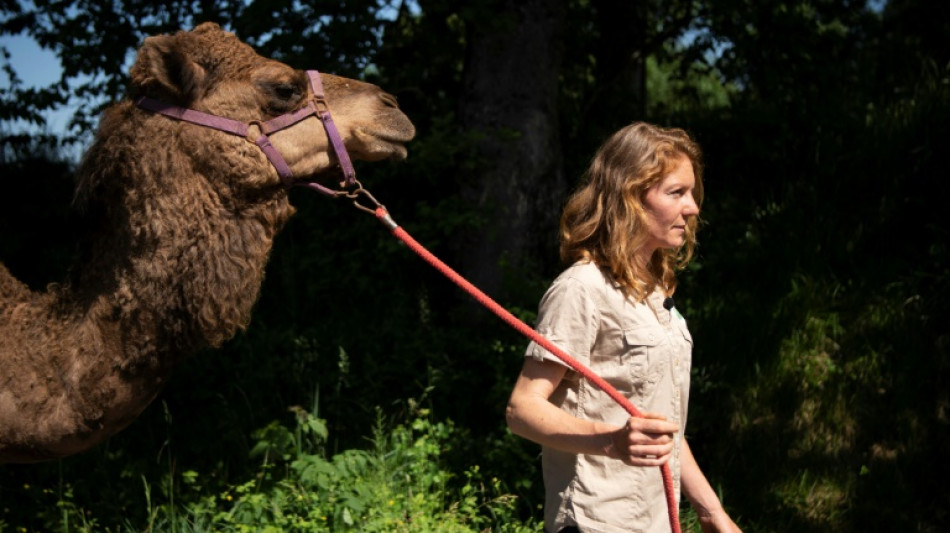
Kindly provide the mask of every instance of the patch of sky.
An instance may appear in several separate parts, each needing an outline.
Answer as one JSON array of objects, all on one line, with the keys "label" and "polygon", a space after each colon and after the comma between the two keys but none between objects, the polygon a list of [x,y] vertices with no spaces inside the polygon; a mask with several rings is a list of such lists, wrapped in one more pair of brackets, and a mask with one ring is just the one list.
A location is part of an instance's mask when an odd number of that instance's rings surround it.
[{"label": "patch of sky", "polygon": [[888,4],[889,0],[868,0],[867,5],[868,9],[874,12],[879,14],[883,11],[887,4]]},{"label": "patch of sky", "polygon": [[377,17],[382,20],[394,21],[398,16],[401,8],[405,7],[412,16],[418,16],[421,12],[421,8],[416,0],[412,0],[406,1],[402,0],[392,1],[381,0],[378,5]]},{"label": "patch of sky", "polygon": [[[0,39],[0,46],[10,54],[6,61],[16,74],[23,88],[43,88],[59,82],[62,74],[62,68],[59,60],[52,51],[42,48],[32,37],[21,35],[2,35]],[[46,121],[45,128],[22,121],[13,122],[10,126],[14,131],[32,131],[65,132],[76,106],[67,105],[44,113]],[[0,88],[7,89],[11,88],[13,82],[7,72],[1,72],[0,77]]]}]

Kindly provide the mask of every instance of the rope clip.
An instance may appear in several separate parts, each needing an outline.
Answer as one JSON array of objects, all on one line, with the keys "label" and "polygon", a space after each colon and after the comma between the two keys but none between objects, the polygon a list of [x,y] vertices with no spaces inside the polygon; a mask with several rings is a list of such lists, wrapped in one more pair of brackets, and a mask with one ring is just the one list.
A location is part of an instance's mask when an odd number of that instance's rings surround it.
[{"label": "rope clip", "polygon": [[[355,189],[344,191],[340,191],[340,196],[352,200],[355,207],[363,211],[371,214],[375,214],[377,209],[383,207],[381,203],[367,190],[363,188],[362,184],[358,181],[355,181]],[[360,201],[363,199],[367,200],[371,205],[369,206],[365,205]]]},{"label": "rope clip", "polygon": [[[341,192],[341,196],[352,200],[353,206],[362,211],[372,214],[377,217],[382,224],[391,230],[395,230],[398,226],[389,214],[385,207],[367,190],[363,188],[362,184],[356,180],[356,188],[350,191]],[[370,204],[366,206],[366,201]]]}]

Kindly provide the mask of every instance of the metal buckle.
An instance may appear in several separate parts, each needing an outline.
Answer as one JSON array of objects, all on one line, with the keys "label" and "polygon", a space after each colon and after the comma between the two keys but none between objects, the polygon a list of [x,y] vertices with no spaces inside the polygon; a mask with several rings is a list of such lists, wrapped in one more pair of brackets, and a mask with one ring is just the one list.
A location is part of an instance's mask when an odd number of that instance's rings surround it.
[{"label": "metal buckle", "polygon": [[315,109],[316,114],[320,117],[330,113],[330,108],[325,96],[318,96],[314,95],[311,99]]},{"label": "metal buckle", "polygon": [[[247,123],[247,130],[245,134],[245,139],[252,143],[256,143],[258,139],[265,134],[265,129],[263,123],[259,120],[253,120]],[[252,138],[251,133],[256,126],[258,134]]]}]

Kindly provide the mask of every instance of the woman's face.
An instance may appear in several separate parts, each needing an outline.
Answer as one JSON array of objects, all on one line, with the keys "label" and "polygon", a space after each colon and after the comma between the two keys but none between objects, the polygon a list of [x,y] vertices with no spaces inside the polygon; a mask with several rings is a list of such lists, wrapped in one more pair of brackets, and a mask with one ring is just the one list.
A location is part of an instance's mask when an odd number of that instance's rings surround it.
[{"label": "woman's face", "polygon": [[681,247],[685,242],[686,234],[686,222],[690,216],[699,215],[699,209],[693,195],[695,184],[695,177],[692,164],[688,157],[680,155],[676,166],[659,183],[648,189],[644,198],[644,206],[647,216],[648,240],[642,251],[644,258],[648,259],[659,248],[669,249]]}]

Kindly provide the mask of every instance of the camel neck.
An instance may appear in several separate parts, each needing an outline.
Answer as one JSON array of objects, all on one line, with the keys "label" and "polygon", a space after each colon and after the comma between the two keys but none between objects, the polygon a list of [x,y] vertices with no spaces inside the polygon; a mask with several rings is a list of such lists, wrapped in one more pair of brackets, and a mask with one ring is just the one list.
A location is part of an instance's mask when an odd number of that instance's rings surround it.
[{"label": "camel neck", "polygon": [[88,209],[91,227],[85,234],[93,236],[83,244],[76,271],[72,277],[68,300],[85,314],[94,311],[100,320],[118,321],[152,340],[159,351],[187,352],[209,346],[219,346],[248,324],[252,307],[257,298],[274,237],[293,211],[283,190],[272,198],[238,207],[218,197],[209,186],[201,190],[174,191],[153,201],[140,212],[108,209],[109,204],[100,202]]}]

